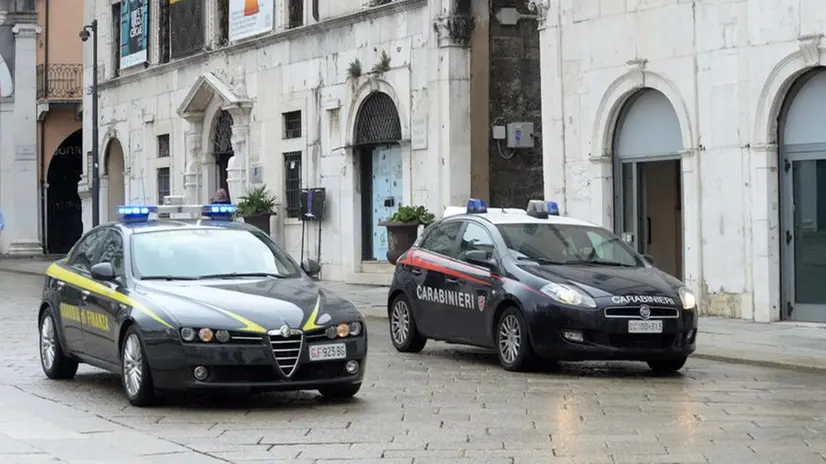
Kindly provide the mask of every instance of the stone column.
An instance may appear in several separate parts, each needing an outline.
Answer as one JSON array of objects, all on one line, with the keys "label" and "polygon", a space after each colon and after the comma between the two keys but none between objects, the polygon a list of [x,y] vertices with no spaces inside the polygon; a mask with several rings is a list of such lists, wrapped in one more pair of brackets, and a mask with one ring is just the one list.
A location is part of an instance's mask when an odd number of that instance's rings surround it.
[{"label": "stone column", "polygon": [[471,109],[470,76],[470,41],[474,26],[474,18],[467,12],[457,12],[454,0],[431,1],[431,14],[434,24],[435,53],[438,57],[434,80],[430,82],[428,88],[437,90],[431,96],[431,114],[439,119],[438,130],[439,186],[439,214],[445,206],[465,204],[470,196],[471,188],[471,124],[470,113]]},{"label": "stone column", "polygon": [[231,113],[233,119],[231,143],[233,150],[233,157],[229,160],[227,170],[227,180],[230,197],[233,202],[237,202],[240,197],[247,194],[249,183],[248,172],[249,174],[249,113],[251,108],[247,105],[224,108]]},{"label": "stone column", "polygon": [[19,23],[12,28],[15,35],[14,107],[13,144],[14,148],[12,152],[2,153],[2,177],[0,183],[3,187],[2,198],[5,227],[1,233],[4,246],[3,252],[12,255],[35,255],[44,253],[39,238],[37,160],[36,149],[36,38],[41,29],[37,24]]},{"label": "stone column", "polygon": [[186,162],[184,176],[184,186],[186,201],[190,204],[200,204],[201,190],[201,163],[203,158],[202,151],[202,132],[204,115],[201,113],[183,115],[188,124],[188,129],[186,133]]}]

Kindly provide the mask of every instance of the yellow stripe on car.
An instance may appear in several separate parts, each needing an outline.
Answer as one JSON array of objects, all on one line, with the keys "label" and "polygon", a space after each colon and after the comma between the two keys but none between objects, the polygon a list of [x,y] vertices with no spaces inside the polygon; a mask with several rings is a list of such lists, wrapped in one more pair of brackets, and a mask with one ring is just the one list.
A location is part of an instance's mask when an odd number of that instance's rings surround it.
[{"label": "yellow stripe on car", "polygon": [[51,277],[96,294],[106,297],[130,307],[144,314],[159,323],[171,329],[175,329],[172,325],[163,319],[147,307],[128,296],[114,290],[93,280],[66,269],[54,262],[47,270],[46,274]]},{"label": "yellow stripe on car", "polygon": [[237,314],[215,306],[201,302],[201,304],[236,320],[245,326],[237,330],[258,333],[266,333],[267,331],[264,327],[246,318]]},{"label": "yellow stripe on car", "polygon": [[321,302],[321,295],[319,294],[315,305],[310,315],[302,328],[305,332],[311,330],[316,329],[321,327],[316,324]]}]

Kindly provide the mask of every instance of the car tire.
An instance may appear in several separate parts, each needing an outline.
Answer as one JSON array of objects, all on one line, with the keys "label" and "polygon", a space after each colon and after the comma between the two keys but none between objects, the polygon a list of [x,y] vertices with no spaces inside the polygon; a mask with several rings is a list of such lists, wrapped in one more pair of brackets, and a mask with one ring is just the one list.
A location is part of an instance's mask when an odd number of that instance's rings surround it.
[{"label": "car tire", "polygon": [[129,401],[134,406],[141,407],[154,405],[159,401],[155,391],[143,341],[139,331],[136,326],[132,325],[126,330],[121,350],[121,378],[124,390]]},{"label": "car tire", "polygon": [[683,368],[687,361],[687,356],[677,358],[653,360],[647,361],[649,368],[656,373],[665,374],[675,373],[676,372]]},{"label": "car tire", "polygon": [[318,389],[319,393],[324,397],[335,400],[343,400],[350,399],[358,393],[361,387],[362,383],[354,383],[340,384],[323,387]]},{"label": "car tire", "polygon": [[411,306],[407,297],[403,295],[400,295],[394,299],[389,311],[389,328],[391,341],[395,349],[400,352],[417,353],[421,352],[424,348],[427,342],[427,338],[422,335],[418,330]]},{"label": "car tire", "polygon": [[52,309],[49,307],[44,310],[40,320],[39,326],[40,358],[42,368],[47,378],[54,380],[65,380],[74,378],[77,372],[80,363],[75,359],[71,358],[64,353],[61,343],[62,342]]},{"label": "car tire", "polygon": [[503,368],[509,371],[523,371],[531,369],[535,366],[536,357],[530,342],[526,323],[521,311],[515,307],[508,307],[500,316],[496,326],[496,348],[499,361]]}]

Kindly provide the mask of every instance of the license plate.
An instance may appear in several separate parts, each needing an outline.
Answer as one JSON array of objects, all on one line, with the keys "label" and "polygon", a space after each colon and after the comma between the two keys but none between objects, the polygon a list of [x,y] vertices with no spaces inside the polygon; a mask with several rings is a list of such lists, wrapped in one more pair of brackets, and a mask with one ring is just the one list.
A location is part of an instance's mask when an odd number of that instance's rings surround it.
[{"label": "license plate", "polygon": [[320,361],[340,359],[346,358],[347,355],[345,343],[338,343],[334,344],[312,345],[309,348],[309,355],[310,361]]},{"label": "license plate", "polygon": [[663,321],[659,320],[653,321],[645,321],[633,320],[629,322],[628,329],[629,333],[662,333],[663,329]]}]

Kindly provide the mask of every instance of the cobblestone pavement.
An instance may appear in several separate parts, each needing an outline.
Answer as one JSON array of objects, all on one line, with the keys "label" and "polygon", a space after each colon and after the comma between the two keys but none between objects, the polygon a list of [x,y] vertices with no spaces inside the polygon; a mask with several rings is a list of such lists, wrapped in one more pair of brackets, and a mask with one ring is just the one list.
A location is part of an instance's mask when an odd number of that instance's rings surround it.
[{"label": "cobblestone pavement", "polygon": [[83,366],[74,382],[46,381],[38,366],[35,315],[42,278],[0,272],[0,423],[0,463],[218,463],[222,462],[365,463],[666,463],[798,463],[826,463],[826,382],[815,374],[692,359],[681,376],[651,377],[641,364],[569,364],[556,371],[523,374],[503,372],[492,355],[475,349],[432,343],[419,355],[400,355],[391,349],[383,320],[371,319],[371,351],[366,384],[355,401],[330,404],[312,392],[269,395],[247,398],[178,398],[159,408],[141,409],[129,407],[114,376]]}]

